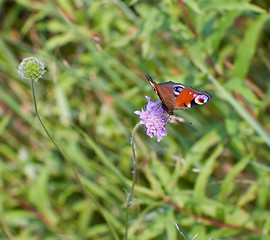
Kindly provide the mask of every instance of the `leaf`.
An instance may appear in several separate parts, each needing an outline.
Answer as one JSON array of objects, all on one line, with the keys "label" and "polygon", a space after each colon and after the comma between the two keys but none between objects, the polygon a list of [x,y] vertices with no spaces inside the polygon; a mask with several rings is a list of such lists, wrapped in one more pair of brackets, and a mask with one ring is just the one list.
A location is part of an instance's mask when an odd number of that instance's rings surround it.
[{"label": "leaf", "polygon": [[217,10],[221,11],[222,10],[232,10],[247,11],[251,11],[261,13],[265,13],[267,12],[263,9],[253,4],[247,3],[242,1],[228,0],[210,0],[206,1],[201,1],[200,8],[204,11]]},{"label": "leaf", "polygon": [[74,42],[74,35],[71,33],[67,32],[67,33],[60,34],[53,37],[49,39],[46,43],[44,47],[47,51],[52,50],[56,48],[61,47],[71,42]]},{"label": "leaf", "polygon": [[189,7],[197,14],[203,14],[203,11],[201,10],[199,5],[197,4],[199,3],[193,0],[184,0],[183,2]]},{"label": "leaf", "polygon": [[233,191],[235,184],[233,181],[233,180],[237,174],[241,172],[248,164],[250,159],[244,158],[235,165],[227,174],[225,180],[222,184],[221,187],[221,191],[219,195],[219,201],[223,202],[224,200],[228,198],[228,197]]},{"label": "leaf", "polygon": [[260,190],[260,188],[257,184],[253,184],[255,185],[252,185],[246,190],[244,194],[241,195],[237,202],[237,206],[240,207],[244,207],[249,203],[256,199],[257,195],[257,194]]},{"label": "leaf", "polygon": [[63,124],[68,124],[71,122],[72,116],[71,118],[71,113],[67,97],[61,86],[58,84],[56,84],[56,95],[57,103],[61,120]]},{"label": "leaf", "polygon": [[194,164],[196,165],[211,146],[215,145],[222,137],[222,135],[221,137],[216,129],[210,132],[200,139],[194,144],[186,155],[184,159],[185,159],[185,164],[181,172],[180,171],[181,176],[185,175],[188,170],[190,170],[191,165]]},{"label": "leaf", "polygon": [[243,79],[246,75],[250,66],[252,57],[256,51],[256,48],[260,34],[261,31],[264,24],[268,19],[269,21],[269,16],[267,15],[260,15],[257,19],[257,20],[251,23],[246,32],[243,41],[240,43],[238,48],[235,62],[231,72],[231,76],[235,78]]},{"label": "leaf", "polygon": [[46,214],[46,217],[50,219],[51,221],[55,222],[57,218],[55,214],[52,210],[50,204],[50,197],[48,193],[49,172],[47,168],[45,167],[41,169],[37,178],[29,190],[29,197],[31,202],[35,205],[38,210],[44,214]]},{"label": "leaf", "polygon": [[217,50],[220,43],[226,36],[228,33],[229,28],[233,25],[235,18],[241,13],[237,11],[231,11],[224,13],[224,15],[216,22],[217,26],[214,33],[212,34],[211,39],[211,45],[214,50]]},{"label": "leaf", "polygon": [[215,149],[209,158],[204,166],[201,170],[198,177],[197,177],[194,188],[195,195],[199,197],[202,196],[204,196],[206,192],[206,189],[208,181],[209,178],[214,169],[215,165],[215,163],[218,157],[222,152],[224,149],[224,148],[223,144],[219,144]]}]

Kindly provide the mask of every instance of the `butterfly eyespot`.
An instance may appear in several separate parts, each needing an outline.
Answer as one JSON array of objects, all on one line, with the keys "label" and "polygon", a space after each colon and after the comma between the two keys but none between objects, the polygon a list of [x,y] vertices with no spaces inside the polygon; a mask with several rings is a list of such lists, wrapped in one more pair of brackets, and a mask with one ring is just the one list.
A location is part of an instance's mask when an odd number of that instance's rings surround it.
[{"label": "butterfly eyespot", "polygon": [[195,99],[195,103],[199,105],[201,105],[207,102],[209,99],[206,95],[198,95]]},{"label": "butterfly eyespot", "polygon": [[173,88],[174,94],[176,98],[179,94],[180,94],[184,87],[180,86],[177,86]]}]

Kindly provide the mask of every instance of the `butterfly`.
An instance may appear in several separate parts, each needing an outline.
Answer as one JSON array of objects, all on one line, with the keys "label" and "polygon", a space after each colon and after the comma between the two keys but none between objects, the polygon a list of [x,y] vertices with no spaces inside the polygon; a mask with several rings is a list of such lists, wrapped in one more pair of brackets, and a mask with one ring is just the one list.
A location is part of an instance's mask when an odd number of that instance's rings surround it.
[{"label": "butterfly", "polygon": [[202,105],[210,101],[210,100],[212,96],[206,92],[200,91],[188,86],[182,85],[184,84],[175,83],[171,81],[157,84],[149,75],[145,75],[145,76],[152,87],[159,97],[162,102],[162,105],[164,109],[169,113],[167,114],[173,115],[173,111],[175,110],[182,109],[186,109],[200,105]]}]

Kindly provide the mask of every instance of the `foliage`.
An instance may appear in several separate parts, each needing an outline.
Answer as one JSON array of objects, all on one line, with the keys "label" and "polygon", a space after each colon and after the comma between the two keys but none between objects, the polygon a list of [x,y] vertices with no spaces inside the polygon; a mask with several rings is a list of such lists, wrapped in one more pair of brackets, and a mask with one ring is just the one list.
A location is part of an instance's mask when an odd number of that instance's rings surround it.
[{"label": "foliage", "polygon": [[[147,136],[143,127],[136,133],[137,179],[132,205],[129,209],[129,230],[128,239],[164,239],[175,240],[184,239],[175,226],[175,222],[188,240],[198,233],[197,239],[269,239],[270,231],[270,183],[269,153],[270,139],[269,103],[270,99],[269,76],[270,67],[269,54],[269,2],[265,0],[178,0],[87,1],[83,0],[66,1],[2,0],[0,4],[0,74],[1,78],[0,99],[0,175],[0,212],[0,239],[122,239],[125,233],[127,193],[132,185],[132,153],[130,143],[130,135],[139,118],[134,112],[144,106],[146,94],[154,101],[158,98],[143,75],[148,74],[157,82],[171,81],[180,82],[211,94],[212,98],[209,103],[197,108],[174,112],[193,124],[177,123],[168,125],[168,135],[159,143]],[[83,192],[72,169],[49,139],[40,125],[34,111],[29,81],[19,79],[17,70],[22,58],[35,56],[47,65],[44,78],[35,83],[37,103],[42,120],[68,157],[92,198]]]}]

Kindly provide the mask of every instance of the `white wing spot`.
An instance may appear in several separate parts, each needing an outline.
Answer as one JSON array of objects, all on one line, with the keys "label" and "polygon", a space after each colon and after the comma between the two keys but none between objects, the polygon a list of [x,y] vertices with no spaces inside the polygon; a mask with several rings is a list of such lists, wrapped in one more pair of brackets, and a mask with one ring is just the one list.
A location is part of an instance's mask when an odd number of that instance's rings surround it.
[{"label": "white wing spot", "polygon": [[195,103],[199,105],[201,105],[207,102],[209,99],[206,95],[202,94],[200,95],[198,95],[195,99]]}]

